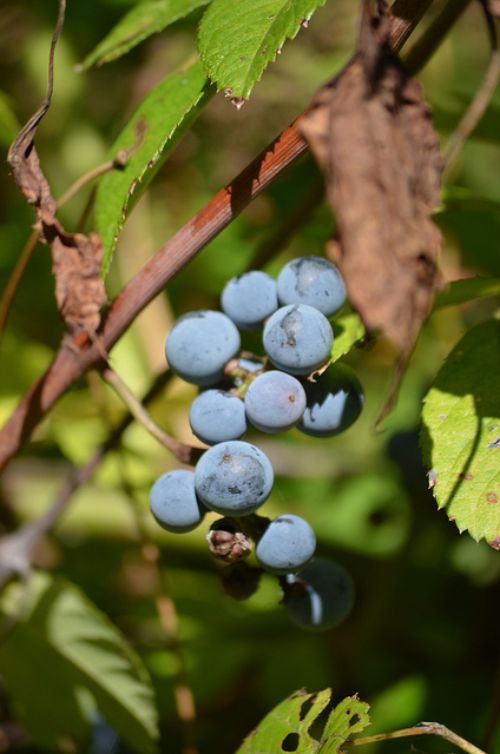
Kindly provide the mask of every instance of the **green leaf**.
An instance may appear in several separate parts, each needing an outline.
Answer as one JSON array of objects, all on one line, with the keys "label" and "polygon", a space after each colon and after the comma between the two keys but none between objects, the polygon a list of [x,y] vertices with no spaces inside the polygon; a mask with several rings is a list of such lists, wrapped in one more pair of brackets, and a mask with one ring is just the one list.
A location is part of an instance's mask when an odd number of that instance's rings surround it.
[{"label": "green leaf", "polygon": [[360,733],[370,724],[370,720],[368,712],[369,708],[368,704],[359,700],[356,696],[344,698],[333,710],[328,719],[324,730],[320,747],[318,751],[322,754],[337,754],[348,739],[354,734]]},{"label": "green leaf", "polygon": [[125,168],[105,174],[98,185],[95,212],[97,230],[102,238],[104,249],[102,272],[107,274],[119,233],[128,214],[174,146],[196,117],[210,96],[210,92],[206,85],[206,78],[200,63],[196,62],[185,72],[171,74],[152,90],[139,106],[110,150],[110,158],[114,159],[121,150],[133,150]]},{"label": "green leaf", "polygon": [[490,320],[471,329],[455,347],[438,373],[426,397],[422,416],[423,424],[421,439],[425,462],[431,468],[430,480],[439,508],[445,508],[450,520],[454,520],[460,532],[467,530],[476,541],[485,538],[492,547],[500,550],[500,321]]},{"label": "green leaf", "polygon": [[101,65],[115,60],[143,41],[150,36],[161,31],[178,20],[182,19],[197,9],[208,4],[211,0],[146,0],[136,4],[118,23],[85,59],[79,67],[79,71],[90,68],[94,64]]},{"label": "green leaf", "polygon": [[199,48],[201,57],[209,76],[216,84],[218,89],[227,90],[228,95],[236,99],[247,99],[254,85],[260,78],[268,63],[274,60],[287,39],[295,37],[301,27],[305,25],[317,8],[327,0],[241,0],[229,3],[225,0],[214,0],[201,20],[199,31]]},{"label": "green leaf", "polygon": [[[271,711],[245,740],[236,754],[282,754],[283,750],[293,751],[297,754],[335,754],[353,733],[358,733],[369,724],[368,705],[354,697],[347,697],[334,708],[328,718],[320,742],[311,736],[310,728],[330,702],[331,692],[329,688],[315,694],[299,691],[281,703]],[[285,749],[283,744],[293,746]]]},{"label": "green leaf", "polygon": [[21,610],[19,621],[0,644],[0,662],[1,672],[24,726],[39,745],[55,750],[64,737],[82,739],[88,725],[81,703],[81,689],[86,689],[93,697],[99,709],[110,725],[137,751],[146,754],[154,753],[157,736],[157,715],[151,686],[145,669],[118,631],[100,611],[73,584],[41,573],[32,577],[24,595],[22,585],[11,585],[3,594],[0,606],[0,616],[15,619]]},{"label": "green leaf", "polygon": [[351,311],[347,311],[332,322],[334,336],[334,340],[331,352],[332,361],[336,361],[351,350],[355,344],[361,341],[365,335],[365,329],[358,314]]},{"label": "green leaf", "polygon": [[448,306],[457,305],[468,302],[472,300],[498,295],[500,294],[500,280],[497,278],[474,277],[457,280],[452,282],[438,295],[433,308],[434,311]]}]

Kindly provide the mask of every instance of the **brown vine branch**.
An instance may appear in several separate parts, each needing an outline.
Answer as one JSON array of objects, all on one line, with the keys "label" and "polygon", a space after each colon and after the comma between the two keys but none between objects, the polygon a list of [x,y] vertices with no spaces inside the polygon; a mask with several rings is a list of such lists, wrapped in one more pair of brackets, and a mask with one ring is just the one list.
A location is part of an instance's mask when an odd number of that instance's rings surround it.
[{"label": "brown vine branch", "polygon": [[101,372],[102,377],[113,389],[127,407],[131,414],[146,430],[150,434],[172,453],[181,463],[193,465],[200,455],[202,451],[187,445],[176,440],[163,431],[154,421],[141,402],[128,387],[118,374],[111,367],[106,367]]},{"label": "brown vine branch", "polygon": [[349,747],[357,746],[361,746],[377,742],[400,738],[423,735],[436,735],[453,744],[468,754],[486,754],[481,749],[452,731],[444,725],[434,722],[422,722],[421,724],[408,728],[397,730],[389,733],[385,733],[353,739],[348,743]]},{"label": "brown vine branch", "polygon": [[[102,324],[100,332],[100,348],[81,333],[70,348],[63,344],[46,372],[25,394],[0,433],[0,469],[4,467],[26,442],[39,422],[69,387],[89,369],[103,367],[102,348],[108,352],[141,311],[163,288],[167,282],[211,240],[219,233],[267,186],[291,164],[306,151],[307,147],[297,131],[300,118],[287,128],[227,186],[219,192],[159,250],[125,287],[113,302]],[[399,50],[429,5],[429,0],[396,0],[392,8],[395,19],[391,28],[391,42],[395,50]]]}]

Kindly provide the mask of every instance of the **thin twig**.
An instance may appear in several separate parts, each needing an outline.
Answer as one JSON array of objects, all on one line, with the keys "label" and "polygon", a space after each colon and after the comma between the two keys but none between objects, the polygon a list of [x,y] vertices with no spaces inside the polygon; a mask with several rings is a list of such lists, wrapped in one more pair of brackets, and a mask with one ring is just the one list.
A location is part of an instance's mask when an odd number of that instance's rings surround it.
[{"label": "thin twig", "polygon": [[54,81],[54,59],[56,46],[63,28],[66,8],[66,0],[59,0],[58,16],[51,40],[48,67],[48,79],[46,95],[42,103],[38,109],[29,119],[19,132],[15,140],[9,149],[8,158],[9,164],[12,155],[31,132],[35,131],[38,125],[43,118],[50,106],[53,93]]},{"label": "thin twig", "polygon": [[56,202],[57,208],[59,209],[69,201],[87,184],[98,177],[117,168],[117,164],[114,159],[104,162],[104,163],[93,168],[83,175],[72,184]]},{"label": "thin twig", "polygon": [[455,130],[449,139],[444,152],[444,160],[445,166],[444,179],[449,175],[459,154],[465,143],[476,127],[484,114],[497,88],[500,77],[500,56],[494,19],[492,17],[486,3],[482,2],[491,42],[491,54],[488,67],[482,83]]},{"label": "thin twig", "polygon": [[446,2],[443,6],[441,10],[436,16],[426,31],[417,41],[410,51],[408,55],[404,57],[404,64],[412,75],[425,66],[439,46],[443,39],[458,20],[467,7],[471,2],[471,0],[453,0],[453,2]]},{"label": "thin twig", "polygon": [[0,303],[0,339],[2,338],[10,310],[22,277],[39,239],[39,232],[33,231],[26,242],[4,289]]},{"label": "thin twig", "polygon": [[[104,320],[100,333],[101,349],[87,341],[71,350],[64,344],[45,373],[25,394],[0,433],[0,469],[4,467],[26,442],[39,422],[69,387],[87,371],[102,364],[102,347],[108,352],[147,304],[164,288],[165,284],[236,217],[250,202],[307,149],[305,141],[299,136],[297,121],[282,133],[225,188],[220,191],[189,221],[178,231],[136,275],[114,300]],[[428,0],[397,0],[392,9],[397,17],[391,29],[391,39],[394,49],[398,51],[420,18],[419,8],[428,7]],[[398,17],[398,7],[412,6],[415,15]]]},{"label": "thin twig", "polygon": [[[103,444],[94,454],[85,466],[73,470],[66,479],[56,499],[50,507],[40,518],[26,524],[15,532],[0,539],[0,589],[11,579],[15,576],[26,577],[30,570],[35,546],[41,538],[51,530],[67,507],[75,490],[91,479],[96,469],[109,452],[118,445],[124,433],[133,421],[134,417],[130,413],[125,416]],[[169,372],[163,372],[156,378],[143,399],[144,405],[150,403],[159,393],[163,389],[170,377]]]},{"label": "thin twig", "polygon": [[[182,754],[198,754],[194,741],[194,726],[196,715],[194,697],[189,681],[184,654],[178,636],[178,623],[175,602],[171,596],[165,571],[160,568],[160,551],[152,539],[145,521],[143,507],[137,499],[134,489],[127,476],[127,468],[123,461],[122,448],[119,448],[118,458],[121,486],[130,504],[140,542],[140,548],[143,559],[155,570],[155,605],[159,620],[167,636],[169,650],[177,657],[177,669],[172,679],[173,692],[176,710],[182,729],[183,743]],[[92,386],[97,397],[101,417],[109,432],[110,419],[105,400],[102,381],[98,381]]]},{"label": "thin twig", "polygon": [[170,436],[156,424],[144,406],[115,371],[108,366],[101,371],[102,378],[109,384],[124,403],[134,418],[157,440],[172,453],[181,463],[190,464],[194,464],[199,457],[202,451],[180,442]]},{"label": "thin twig", "polygon": [[[20,255],[4,289],[0,303],[0,341],[3,335],[10,310],[18,288],[28,263],[40,237],[40,232],[34,229],[22,250]],[[86,184],[103,174],[124,165],[122,152],[116,158],[108,161],[92,169],[75,181],[59,199],[56,203],[57,210],[63,206]],[[82,217],[77,225],[82,226],[83,219]]]},{"label": "thin twig", "polygon": [[469,754],[484,754],[486,753],[473,744],[452,731],[444,725],[433,722],[422,722],[419,725],[386,733],[352,739],[348,744],[349,747],[357,746],[361,746],[387,740],[422,735],[436,735],[453,744]]},{"label": "thin twig", "polygon": [[173,680],[173,688],[176,711],[182,726],[183,740],[182,754],[198,754],[198,749],[195,742],[196,709],[194,695],[189,680],[184,654],[178,638],[178,617],[175,603],[171,596],[167,574],[160,566],[160,549],[150,541],[145,540],[142,550],[144,559],[155,567],[158,580],[158,587],[155,599],[156,610],[161,624],[168,638],[169,649],[175,654],[178,662],[178,668]]}]

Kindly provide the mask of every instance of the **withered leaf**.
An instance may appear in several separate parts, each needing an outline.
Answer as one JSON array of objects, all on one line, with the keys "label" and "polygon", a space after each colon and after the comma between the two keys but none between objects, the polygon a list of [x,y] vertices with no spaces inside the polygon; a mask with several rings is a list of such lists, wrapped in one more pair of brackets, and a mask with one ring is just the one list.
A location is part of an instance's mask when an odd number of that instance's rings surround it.
[{"label": "withered leaf", "polygon": [[388,19],[372,19],[369,2],[364,0],[357,54],[338,77],[318,91],[309,109],[300,121],[300,128],[326,177],[327,194],[337,222],[338,240],[330,249],[345,278],[349,297],[368,330],[381,330],[396,346],[404,357],[410,352],[423,321],[429,312],[439,281],[436,262],[441,236],[429,216],[438,201],[442,166],[438,142],[419,84],[407,74],[389,46]]},{"label": "withered leaf", "polygon": [[22,129],[8,152],[8,160],[17,183],[28,202],[34,206],[37,218],[34,228],[40,233],[40,238],[50,245],[52,254],[52,266],[55,279],[55,293],[58,309],[71,334],[84,331],[91,336],[95,334],[100,324],[100,310],[107,298],[104,283],[100,276],[100,268],[103,250],[100,239],[94,232],[88,236],[78,233],[67,233],[55,216],[57,205],[51,193],[50,188],[41,168],[34,142],[37,127],[49,107],[50,101],[49,95],[41,107]]}]

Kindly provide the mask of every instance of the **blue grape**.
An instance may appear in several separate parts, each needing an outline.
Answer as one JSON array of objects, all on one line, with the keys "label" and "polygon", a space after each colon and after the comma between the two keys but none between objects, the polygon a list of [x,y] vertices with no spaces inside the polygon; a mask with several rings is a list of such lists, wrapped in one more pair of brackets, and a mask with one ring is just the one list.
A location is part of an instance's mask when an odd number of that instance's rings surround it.
[{"label": "blue grape", "polygon": [[301,417],[306,405],[306,394],[300,382],[294,377],[283,372],[272,370],[259,375],[251,382],[244,399],[245,407],[248,420],[257,428],[265,432],[272,433],[284,431],[294,426]]},{"label": "blue grape", "polygon": [[198,499],[195,490],[194,472],[187,470],[174,470],[159,477],[153,485],[150,494],[150,506],[152,514],[161,527],[171,532],[182,533],[194,529],[202,520],[206,511]]},{"label": "blue grape", "polygon": [[364,394],[358,379],[351,369],[343,365],[336,364],[329,367],[314,383],[309,381],[304,384],[307,400],[307,405],[297,428],[304,433],[316,437],[328,437],[333,436],[347,429],[360,415],[364,401]]},{"label": "blue grape", "polygon": [[240,347],[240,336],[234,323],[223,313],[209,310],[200,310],[188,313],[180,317],[174,324],[167,338],[165,348],[166,357],[170,367],[174,372],[188,382],[203,386],[213,385],[222,378],[225,364],[234,357]]},{"label": "blue grape", "polygon": [[277,281],[278,295],[281,304],[306,304],[312,306],[320,311],[326,316],[330,316],[344,304],[346,297],[346,291],[343,279],[337,268],[330,262],[322,257],[314,256],[301,257],[290,262],[281,270]]},{"label": "blue grape", "polygon": [[205,452],[196,465],[195,474],[195,485],[198,496],[208,508],[227,516],[244,516],[252,513],[265,502],[271,491],[274,479],[272,466],[268,458],[260,449],[249,443],[241,441],[231,441],[217,444]]},{"label": "blue grape", "polygon": [[250,271],[240,276],[232,278],[224,287],[221,298],[222,309],[239,328],[250,330],[259,327],[278,307],[278,301],[276,283],[269,275],[260,271]]},{"label": "blue grape", "polygon": [[225,441],[239,439],[245,432],[247,427],[244,403],[240,398],[222,390],[208,389],[194,399],[189,412],[189,420],[192,431],[202,442],[211,445]]},{"label": "blue grape", "polygon": [[269,572],[279,575],[299,571],[310,561],[314,554],[316,546],[316,540],[313,530],[305,520],[298,516],[291,514],[286,514],[274,519],[268,526],[258,541],[255,552],[258,562]]},{"label": "blue grape", "polygon": [[324,315],[313,307],[303,304],[285,306],[279,309],[270,317],[265,326],[263,336],[264,348],[271,361],[277,368],[295,375],[306,375],[323,365],[329,358],[333,340],[333,333],[330,324]]},{"label": "blue grape", "polygon": [[335,562],[320,558],[315,558],[297,575],[288,575],[286,579],[285,598],[284,603],[289,617],[298,624],[311,629],[324,630],[331,628],[346,618],[352,608],[354,597],[354,590],[351,578],[344,568]]}]

